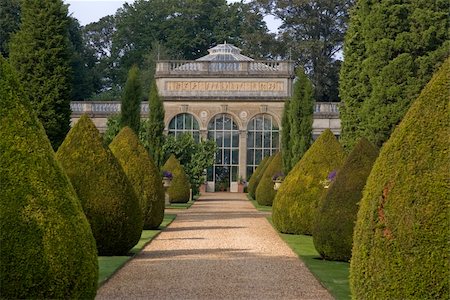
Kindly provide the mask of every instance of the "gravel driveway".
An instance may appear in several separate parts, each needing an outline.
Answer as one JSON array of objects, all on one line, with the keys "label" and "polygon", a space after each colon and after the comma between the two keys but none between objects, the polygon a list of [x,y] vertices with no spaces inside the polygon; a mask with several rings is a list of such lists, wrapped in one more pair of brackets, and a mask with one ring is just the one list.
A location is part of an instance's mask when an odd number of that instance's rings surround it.
[{"label": "gravel driveway", "polygon": [[138,255],[128,263],[98,290],[97,299],[333,299],[330,295],[313,276],[295,254],[281,239],[266,219],[267,213],[257,211],[246,198],[245,194],[229,193],[206,193],[189,210],[177,211],[177,219],[155,239]]}]

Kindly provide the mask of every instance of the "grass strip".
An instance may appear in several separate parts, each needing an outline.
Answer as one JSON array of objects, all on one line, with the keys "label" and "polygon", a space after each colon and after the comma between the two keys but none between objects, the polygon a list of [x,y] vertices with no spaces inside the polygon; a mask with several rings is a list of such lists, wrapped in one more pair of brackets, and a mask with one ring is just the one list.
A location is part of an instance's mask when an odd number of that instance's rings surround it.
[{"label": "grass strip", "polygon": [[[278,232],[281,237],[302,260],[311,272],[333,296],[336,300],[346,300],[351,298],[349,283],[349,263],[345,262],[328,261],[321,258],[314,246],[312,236],[287,234],[280,233]],[[269,222],[273,225],[271,217],[268,217]]]},{"label": "grass strip", "polygon": [[163,221],[159,228],[155,230],[143,230],[139,241],[130,251],[129,255],[125,256],[98,256],[99,272],[99,277],[98,279],[99,287],[109,278],[116,272],[129,260],[139,253],[142,249],[176,218],[176,214],[165,214]]},{"label": "grass strip", "polygon": [[251,201],[255,208],[260,211],[264,211],[267,212],[267,211],[271,212],[272,210],[272,206],[266,206],[258,204],[258,202],[254,199],[248,194],[247,193],[247,198]]},{"label": "grass strip", "polygon": [[196,201],[190,200],[189,202],[185,203],[171,203],[170,205],[166,205],[165,208],[168,209],[187,209],[191,207],[194,203]]}]

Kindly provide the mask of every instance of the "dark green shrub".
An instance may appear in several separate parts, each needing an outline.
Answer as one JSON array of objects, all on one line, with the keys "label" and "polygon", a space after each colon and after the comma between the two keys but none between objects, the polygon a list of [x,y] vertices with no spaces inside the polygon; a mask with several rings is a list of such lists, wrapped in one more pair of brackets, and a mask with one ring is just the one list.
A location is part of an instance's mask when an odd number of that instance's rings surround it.
[{"label": "dark green shrub", "polygon": [[68,178],[56,160],[53,150],[42,126],[27,102],[21,87],[6,61],[0,56],[0,181],[0,294],[2,299],[29,299],[33,298],[46,299],[94,299],[97,288],[98,267],[95,243],[90,227],[74,190]]},{"label": "dark green shrub", "polygon": [[331,171],[338,169],[343,163],[345,156],[342,148],[331,131],[327,128],[319,137],[308,150],[298,163],[294,167],[286,177],[283,183],[277,193],[273,203],[273,220],[274,224],[278,230],[285,233],[302,234],[311,234],[312,226],[316,213],[317,207],[322,196],[326,191],[321,183]]},{"label": "dark green shrub", "polygon": [[282,157],[281,153],[277,153],[273,158],[266,168],[260,180],[256,190],[256,201],[261,205],[272,206],[273,200],[276,194],[274,187],[273,176],[282,172]]},{"label": "dark green shrub", "polygon": [[450,58],[443,65],[414,102],[402,121],[382,148],[367,181],[361,201],[354,232],[354,242],[350,270],[350,282],[353,299],[450,299],[450,250],[449,235],[450,213],[450,189],[448,177],[450,168],[449,143],[450,132],[448,123],[450,91]]},{"label": "dark green shrub", "polygon": [[159,227],[164,217],[165,201],[164,190],[162,184],[160,173],[146,150],[139,141],[135,133],[128,127],[124,127],[114,139],[109,146],[111,150],[122,166],[125,173],[133,186],[140,201],[144,222],[144,229],[154,229]]},{"label": "dark green shrub", "polygon": [[356,145],[343,164],[321,202],[318,210],[318,214],[313,227],[313,239],[315,247],[322,257],[329,260],[350,261],[353,237],[353,230],[358,210],[358,204],[362,197],[362,192],[373,164],[377,157],[378,151],[367,139],[362,138]]},{"label": "dark green shrub", "polygon": [[268,157],[264,157],[263,159],[257,167],[251,177],[248,184],[248,193],[254,200],[256,197],[256,190],[260,180],[266,168],[270,163],[272,159],[272,156]]},{"label": "dark green shrub", "polygon": [[93,122],[84,114],[71,130],[58,150],[56,155],[70,179],[77,193],[90,224],[96,241],[99,255],[124,255],[139,241],[143,226],[143,219],[138,199],[131,184],[119,163],[110,150],[103,146],[101,137]]},{"label": "dark green shrub", "polygon": [[164,165],[162,169],[164,171],[168,171],[172,173],[173,178],[171,182],[171,186],[167,190],[169,197],[169,201],[172,203],[187,203],[190,199],[190,187],[188,178],[183,168],[179,162],[174,155],[171,155]]}]

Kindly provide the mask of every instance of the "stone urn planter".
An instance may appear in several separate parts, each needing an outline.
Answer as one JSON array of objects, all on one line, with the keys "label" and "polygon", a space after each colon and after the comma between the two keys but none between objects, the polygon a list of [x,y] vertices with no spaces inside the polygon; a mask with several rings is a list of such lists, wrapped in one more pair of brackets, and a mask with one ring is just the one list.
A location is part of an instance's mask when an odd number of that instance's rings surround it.
[{"label": "stone urn planter", "polygon": [[274,183],[274,190],[275,190],[277,191],[281,185],[283,181],[281,180],[277,180],[273,181]]},{"label": "stone urn planter", "polygon": [[167,188],[171,186],[171,184],[172,178],[167,177],[163,177],[162,183],[163,183],[164,188]]}]

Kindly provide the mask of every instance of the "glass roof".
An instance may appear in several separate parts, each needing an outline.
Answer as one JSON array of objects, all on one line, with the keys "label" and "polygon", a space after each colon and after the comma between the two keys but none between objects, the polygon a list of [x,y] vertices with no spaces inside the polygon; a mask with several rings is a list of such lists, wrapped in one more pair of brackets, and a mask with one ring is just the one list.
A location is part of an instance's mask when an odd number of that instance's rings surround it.
[{"label": "glass roof", "polygon": [[237,47],[231,44],[227,44],[226,41],[224,44],[220,44],[208,50],[209,54],[196,60],[199,61],[253,61],[253,59],[244,55],[240,54],[241,50]]}]

